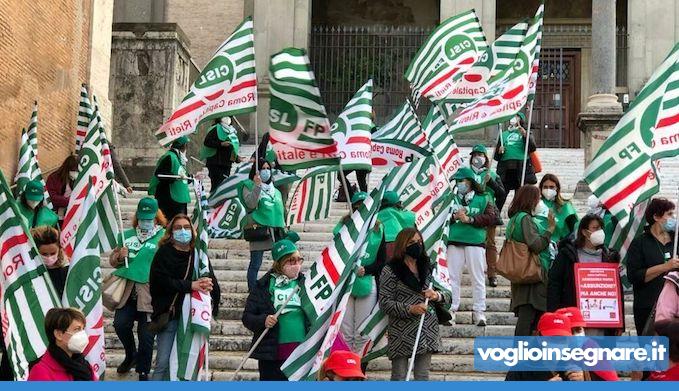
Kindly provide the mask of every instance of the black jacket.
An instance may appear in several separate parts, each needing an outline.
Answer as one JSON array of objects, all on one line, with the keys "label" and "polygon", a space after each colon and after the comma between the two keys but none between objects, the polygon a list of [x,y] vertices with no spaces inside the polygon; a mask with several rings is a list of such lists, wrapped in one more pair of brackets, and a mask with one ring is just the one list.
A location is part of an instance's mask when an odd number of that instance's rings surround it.
[{"label": "black jacket", "polygon": [[[547,305],[547,311],[553,312],[561,308],[577,306],[575,287],[574,264],[578,261],[577,254],[577,249],[575,243],[571,240],[561,240],[559,244],[558,253],[549,271],[548,276]],[[602,262],[609,262],[609,253],[605,248],[602,255]]]},{"label": "black jacket", "polygon": [[[651,267],[665,263],[666,259],[670,258],[673,251],[673,239],[664,246],[652,235],[647,225],[643,234],[633,240],[629,248],[627,255],[627,273],[629,280],[633,286],[634,298],[634,309],[649,309],[653,308],[658,298],[663,287],[664,281],[663,274],[648,282],[644,282],[647,269]],[[673,238],[673,234],[669,235]]]},{"label": "black jacket", "polygon": [[[187,257],[185,252],[181,252],[175,249],[170,242],[158,247],[151,265],[149,280],[149,284],[153,310],[152,319],[156,318],[161,314],[169,311],[173,300],[177,296],[174,307],[174,318],[178,317],[186,293],[192,292],[191,285],[193,278],[193,271],[192,256]],[[213,285],[211,293],[213,309],[213,317],[217,317],[221,293],[211,263],[209,267]],[[188,277],[184,278],[189,267]]]},{"label": "black jacket", "polygon": [[213,126],[204,139],[204,146],[216,149],[216,153],[212,156],[206,159],[206,166],[213,166],[230,167],[233,161],[232,157],[233,151],[233,146],[223,146],[221,141],[218,136],[217,126]]},{"label": "black jacket", "polygon": [[[265,321],[267,316],[275,314],[275,310],[269,288],[272,275],[271,270],[256,282],[254,287],[248,296],[242,318],[243,325],[254,333],[252,340],[253,345],[265,330]],[[279,327],[277,323],[266,335],[254,351],[251,357],[257,360],[278,360],[278,337]],[[304,275],[300,274],[298,280],[300,287],[304,285]]]}]

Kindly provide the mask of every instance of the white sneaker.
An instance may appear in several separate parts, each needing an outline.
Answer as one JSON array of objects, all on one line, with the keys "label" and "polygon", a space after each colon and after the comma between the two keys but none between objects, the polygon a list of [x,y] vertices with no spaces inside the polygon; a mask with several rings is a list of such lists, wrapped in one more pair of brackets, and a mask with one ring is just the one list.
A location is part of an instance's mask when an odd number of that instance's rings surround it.
[{"label": "white sneaker", "polygon": [[451,326],[456,324],[456,311],[454,311],[450,310],[449,312],[451,316],[451,320],[449,322]]},{"label": "white sneaker", "polygon": [[474,312],[473,315],[473,321],[476,325],[481,327],[485,327],[487,321],[484,312]]}]

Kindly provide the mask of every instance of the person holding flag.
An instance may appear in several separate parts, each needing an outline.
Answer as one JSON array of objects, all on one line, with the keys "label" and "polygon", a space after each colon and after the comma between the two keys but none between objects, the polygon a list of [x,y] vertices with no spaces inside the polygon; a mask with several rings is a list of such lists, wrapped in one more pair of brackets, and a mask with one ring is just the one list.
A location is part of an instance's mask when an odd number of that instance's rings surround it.
[{"label": "person holding flag", "polygon": [[264,331],[268,329],[267,333],[256,347],[251,357],[258,360],[258,368],[260,376],[260,381],[288,381],[286,376],[281,370],[281,366],[300,343],[304,341],[310,324],[310,318],[305,314],[298,289],[304,287],[304,275],[299,272],[304,261],[295,244],[299,237],[297,234],[289,235],[273,244],[272,253],[274,262],[271,270],[255,283],[248,296],[242,318],[243,325],[254,333],[253,338],[253,347]]},{"label": "person holding flag", "polygon": [[[524,184],[537,184],[537,178],[530,158],[525,155],[526,143],[528,141],[528,153],[536,152],[536,146],[532,133],[526,142],[527,135],[525,113],[519,112],[516,116],[511,119],[509,123],[509,127],[501,132],[494,155],[494,160],[498,161],[497,172],[507,194],[511,189],[515,191]],[[504,205],[505,199],[499,200],[497,206],[500,212]],[[522,172],[522,168],[525,163],[525,182],[521,184]]]},{"label": "person holding flag", "polygon": [[238,156],[240,144],[236,129],[232,126],[230,117],[223,117],[215,120],[213,126],[209,129],[200,152],[200,159],[205,160],[208,171],[212,189],[216,189],[223,180],[231,175],[231,171],[232,163],[240,160]]},{"label": "person holding flag", "polygon": [[598,216],[602,219],[604,223],[603,228],[605,235],[604,245],[607,247],[611,244],[611,240],[615,231],[615,229],[618,224],[618,220],[603,204],[595,194],[591,194],[587,200],[588,210],[587,214],[593,214]]},{"label": "person holding flag", "polygon": [[63,221],[69,201],[72,190],[74,187],[74,183],[78,176],[78,160],[76,156],[72,154],[66,157],[59,169],[49,175],[46,183],[46,187],[53,205],[54,211],[59,217],[60,222]]},{"label": "person holding flag", "polygon": [[[132,223],[133,227],[123,233],[123,246],[115,249],[109,258],[109,263],[116,269],[112,274],[125,280],[125,289],[120,303],[115,310],[113,326],[125,350],[125,358],[117,369],[117,373],[126,373],[134,366],[139,376],[139,380],[147,380],[150,372],[153,351],[154,335],[148,330],[149,318],[153,310],[149,288],[149,275],[152,261],[158,248],[158,244],[165,231],[166,220],[159,208],[156,200],[149,197],[140,199]],[[135,320],[137,324],[139,350],[136,349],[133,331]]]},{"label": "person holding flag", "polygon": [[28,183],[18,202],[18,206],[21,214],[29,229],[41,226],[45,226],[58,227],[58,215],[43,203],[44,199],[45,190],[40,181],[34,180]]},{"label": "person holding flag", "polygon": [[172,220],[177,214],[187,214],[187,205],[190,201],[190,193],[187,179],[188,177],[186,165],[188,161],[186,154],[187,145],[189,141],[188,137],[183,136],[178,138],[171,144],[171,148],[158,160],[154,174],[149,183],[148,194],[155,197],[158,202],[159,207],[167,219]]},{"label": "person holding flag", "polygon": [[153,312],[149,329],[156,334],[157,350],[155,366],[153,372],[152,381],[169,380],[170,357],[178,328],[179,318],[185,295],[194,291],[212,294],[213,306],[213,313],[219,304],[219,289],[212,289],[219,286],[210,267],[210,277],[203,277],[194,281],[192,275],[193,260],[196,237],[195,231],[188,216],[178,213],[167,225],[165,233],[159,242],[158,248],[152,262],[149,277],[149,285]]},{"label": "person holding flag", "polygon": [[488,195],[494,208],[496,222],[488,227],[486,231],[486,244],[485,242],[488,285],[492,287],[497,287],[497,274],[496,269],[498,253],[495,241],[496,227],[503,224],[500,216],[500,212],[497,206],[500,203],[504,203],[506,198],[506,192],[503,185],[496,172],[491,169],[491,160],[488,158],[486,146],[482,144],[477,144],[472,149],[470,156],[470,167],[474,173],[474,179]]},{"label": "person holding flag", "polygon": [[62,297],[69,269],[69,263],[64,254],[64,252],[60,245],[59,238],[59,232],[56,228],[49,226],[42,226],[31,229],[31,234],[36,245],[38,251],[46,268],[53,285],[59,297]]},{"label": "person holding flag", "polygon": [[414,212],[408,210],[404,210],[399,195],[396,191],[385,191],[380,210],[378,213],[378,219],[383,226],[384,230],[383,243],[384,241],[385,251],[381,253],[377,260],[375,267],[380,268],[376,271],[378,277],[381,273],[381,267],[390,260],[394,253],[395,242],[398,235],[403,229],[416,226],[415,222],[416,216]]}]

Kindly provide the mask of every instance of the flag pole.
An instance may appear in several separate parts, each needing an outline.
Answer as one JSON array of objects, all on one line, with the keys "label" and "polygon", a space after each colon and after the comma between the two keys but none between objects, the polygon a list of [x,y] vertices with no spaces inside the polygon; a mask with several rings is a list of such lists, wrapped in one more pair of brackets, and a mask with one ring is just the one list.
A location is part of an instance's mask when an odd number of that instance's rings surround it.
[{"label": "flag pole", "polygon": [[527,165],[528,155],[529,144],[531,129],[531,125],[533,109],[534,100],[531,100],[530,105],[528,116],[528,122],[526,131],[525,144],[525,148],[522,173],[520,185],[523,186],[525,181],[525,174]]},{"label": "flag pole", "polygon": [[351,197],[348,190],[347,182],[341,163],[339,165],[340,180],[341,179],[342,186],[344,190],[346,201],[347,202],[349,207],[349,211],[351,212],[351,208],[352,204],[350,199]]},{"label": "flag pole", "polygon": [[[414,366],[414,363],[418,345],[420,340],[423,327],[424,319],[426,315],[426,311],[421,315],[420,319],[415,341],[413,347],[413,351],[410,358],[409,363],[406,379],[405,381],[410,381],[411,374]],[[429,298],[426,298],[424,303],[427,307],[429,303]],[[430,283],[428,289],[432,289],[433,283]]]},{"label": "flag pole", "polygon": [[[265,329],[260,336],[252,346],[246,355],[242,360],[236,370],[232,376],[231,381],[236,380],[237,375],[242,369],[245,363],[250,357],[261,342],[270,329],[271,328],[265,328]],[[299,290],[300,286],[298,285],[283,303],[281,307],[277,311],[274,315],[277,319],[289,302]]]},{"label": "flag pole", "polygon": [[[673,248],[673,258],[677,258],[679,234],[679,228],[675,227],[674,237]],[[675,219],[679,217],[679,189],[678,187],[678,192],[676,204]]]},{"label": "flag pole", "polygon": [[[118,193],[114,190],[116,189],[111,189],[114,196],[114,199],[116,204],[117,220],[119,227],[120,233],[122,240],[121,247],[123,247],[125,238],[124,237],[124,229],[122,221],[122,217]],[[127,255],[125,258],[125,267],[129,269],[129,260]],[[113,182],[112,181],[111,186],[113,186]]]}]

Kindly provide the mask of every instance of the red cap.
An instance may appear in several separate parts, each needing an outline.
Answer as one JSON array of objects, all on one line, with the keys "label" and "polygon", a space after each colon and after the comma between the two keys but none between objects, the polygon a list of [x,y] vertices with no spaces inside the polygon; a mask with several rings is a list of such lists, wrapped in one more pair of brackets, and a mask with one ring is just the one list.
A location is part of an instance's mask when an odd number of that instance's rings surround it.
[{"label": "red cap", "polygon": [[361,357],[350,351],[337,350],[332,352],[323,365],[323,371],[331,371],[335,374],[344,378],[358,378],[365,379],[366,377],[361,368]]},{"label": "red cap", "polygon": [[580,310],[576,307],[566,307],[568,308],[563,308],[556,311],[556,313],[564,315],[569,318],[572,328],[579,327],[586,327],[586,323],[584,319]]},{"label": "red cap", "polygon": [[544,313],[539,320],[537,327],[539,334],[543,336],[572,336],[571,326],[569,318],[564,315],[555,313]]}]

